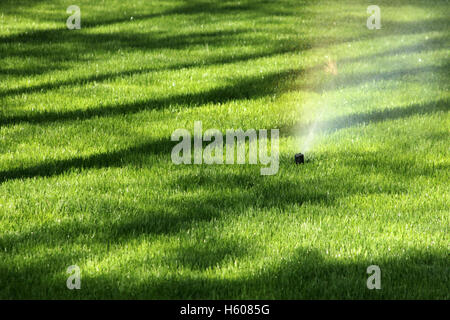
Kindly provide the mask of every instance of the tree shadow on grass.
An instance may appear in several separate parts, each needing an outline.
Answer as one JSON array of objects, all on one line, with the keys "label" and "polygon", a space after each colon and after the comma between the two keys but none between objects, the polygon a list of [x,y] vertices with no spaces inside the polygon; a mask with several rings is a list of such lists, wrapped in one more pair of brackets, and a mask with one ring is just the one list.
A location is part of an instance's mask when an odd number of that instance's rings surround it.
[{"label": "tree shadow on grass", "polygon": [[[326,205],[331,205],[339,194],[330,194],[325,180],[319,179],[310,179],[301,181],[285,180],[268,181],[253,173],[242,174],[221,172],[221,166],[216,170],[201,174],[193,173],[184,175],[170,183],[171,188],[179,191],[173,196],[168,196],[164,201],[164,207],[155,204],[148,208],[141,208],[125,203],[106,202],[98,200],[94,201],[87,200],[92,210],[97,210],[104,213],[102,217],[102,225],[100,229],[98,224],[88,220],[64,222],[47,225],[43,228],[35,228],[29,233],[4,235],[0,239],[0,249],[8,251],[16,247],[27,243],[34,244],[59,245],[77,242],[77,238],[89,235],[96,234],[92,242],[108,243],[109,241],[124,243],[132,239],[143,236],[174,235],[204,223],[208,223],[239,214],[251,207],[268,209],[276,207],[282,208],[288,205],[306,203],[320,203]],[[307,188],[313,183],[319,184],[320,188]],[[65,210],[71,210],[69,205]],[[67,234],[73,235],[68,239]],[[183,191],[179,188],[189,189]],[[123,217],[118,220],[117,216]],[[209,192],[205,190],[214,190]]]},{"label": "tree shadow on grass", "polygon": [[[355,28],[360,28],[363,32],[359,37],[349,36],[343,36],[339,37],[333,36],[325,36],[314,38],[314,48],[321,48],[355,42],[370,40],[379,40],[383,38],[404,35],[402,36],[414,35],[427,32],[448,31],[448,19],[443,18],[439,18],[410,21],[396,21],[385,19],[383,19],[382,25],[382,29],[374,33],[367,29],[366,24],[366,18],[347,17],[337,22],[341,25],[346,24],[355,26]],[[329,20],[331,22],[323,23],[323,28],[330,28],[333,20]]]},{"label": "tree shadow on grass", "polygon": [[[114,6],[100,12],[96,12],[92,9],[89,11],[87,6],[81,6],[82,11],[88,11],[83,15],[82,24],[82,28],[94,28],[126,23],[134,23],[157,18],[169,18],[176,16],[213,15],[215,16],[226,15],[230,16],[234,14],[246,12],[255,13],[261,15],[295,15],[292,11],[293,5],[296,1],[287,1],[278,3],[275,7],[271,1],[259,0],[246,0],[237,2],[223,1],[185,0],[183,4],[169,5],[171,7],[153,12],[138,13],[139,5],[134,8],[128,14],[124,12],[117,10]],[[45,10],[39,17],[41,21],[45,21],[60,22],[63,26],[68,16],[63,8],[60,13],[55,12],[60,6],[56,5]],[[31,17],[35,19],[38,13],[30,10],[31,14],[18,8],[23,4],[14,4],[6,8],[4,3],[3,9],[8,8],[9,11],[17,15]],[[30,3],[25,0],[27,8],[45,1],[37,1],[35,0]],[[149,7],[142,7],[142,11],[148,11]],[[161,9],[162,5],[157,8]],[[54,13],[53,18],[51,13]]]},{"label": "tree shadow on grass", "polygon": [[[323,252],[308,248],[297,248],[293,256],[279,262],[272,262],[272,265],[266,265],[263,270],[254,270],[252,274],[234,278],[220,280],[216,279],[180,277],[174,276],[167,279],[149,279],[145,282],[135,291],[140,293],[140,298],[149,297],[171,299],[309,299],[378,299],[389,298],[393,299],[424,298],[431,299],[448,298],[447,284],[449,279],[449,272],[447,266],[448,261],[443,253],[434,253],[418,250],[410,250],[400,257],[391,257],[387,254],[384,258],[363,259],[356,262],[345,262],[326,257]],[[374,264],[378,265],[382,273],[382,290],[368,290],[366,283],[368,276],[366,272],[367,267]],[[93,285],[98,286],[107,279],[100,279],[98,284],[93,276]],[[177,288],[177,293],[170,292],[173,287]]]},{"label": "tree shadow on grass", "polygon": [[[171,9],[160,12],[148,14],[141,14],[133,15],[133,21],[146,20],[160,17],[164,18],[181,15],[185,16],[206,15],[213,15],[217,16],[222,15],[227,15],[251,11],[255,11],[259,8],[264,5],[264,1],[256,0],[258,1],[244,1],[237,3],[228,3],[220,1],[216,3],[209,1],[187,0],[184,4]],[[127,16],[122,18],[106,19],[91,19],[84,22],[83,26],[90,28],[101,27],[119,23],[129,23],[131,17]]]},{"label": "tree shadow on grass", "polygon": [[354,113],[347,115],[340,116],[330,120],[306,123],[298,123],[293,126],[289,126],[285,127],[280,130],[284,136],[304,136],[308,134],[313,126],[318,132],[330,132],[356,126],[393,120],[402,119],[418,115],[424,115],[449,111],[449,102],[446,98],[426,103],[413,104],[413,105],[406,107],[397,107],[376,111],[372,111],[361,113]]},{"label": "tree shadow on grass", "polygon": [[[0,249],[9,251],[18,246],[29,244],[38,245],[70,245],[96,234],[91,243],[125,243],[136,238],[163,235],[175,235],[203,224],[207,225],[225,218],[237,217],[251,208],[258,210],[285,210],[289,207],[315,204],[325,207],[333,207],[341,198],[358,194],[363,195],[395,193],[396,194],[406,192],[405,188],[399,185],[392,184],[383,189],[376,183],[369,183],[359,176],[368,173],[372,173],[374,169],[378,175],[386,175],[390,174],[382,167],[365,167],[358,164],[349,162],[348,166],[358,167],[360,171],[353,171],[354,179],[346,172],[318,176],[313,173],[320,169],[315,162],[298,168],[290,159],[282,159],[280,176],[268,177],[259,175],[259,166],[246,166],[239,174],[225,166],[180,168],[176,167],[170,168],[175,178],[167,178],[166,186],[176,193],[169,197],[170,191],[164,199],[164,207],[153,203],[149,200],[143,201],[144,207],[137,207],[133,204],[125,202],[106,201],[85,199],[92,212],[102,212],[102,225],[88,219],[56,223],[39,228],[34,228],[28,232],[7,235],[0,237]],[[64,206],[64,211],[78,211],[69,204]],[[348,154],[349,159],[356,159],[355,155]],[[322,155],[324,163],[328,155]],[[66,234],[72,234],[69,239]]]},{"label": "tree shadow on grass", "polygon": [[375,59],[393,57],[404,54],[410,55],[423,53],[426,54],[433,51],[442,49],[443,44],[449,42],[450,38],[447,34],[446,36],[435,37],[430,39],[423,42],[416,43],[412,44],[404,45],[389,49],[381,52],[377,52],[369,55],[350,57],[343,57],[337,60],[338,65],[343,64],[349,64],[359,62],[372,61],[370,60]]},{"label": "tree shadow on grass", "polygon": [[[280,167],[282,174],[286,171],[291,174],[267,178],[259,175],[259,166],[247,166],[239,173],[228,171],[223,165],[197,170],[173,167],[176,179],[168,183],[170,187],[186,195],[165,199],[166,207],[149,209],[130,207],[113,203],[101,203],[102,210],[109,208],[108,212],[134,212],[124,220],[116,220],[112,217],[104,216],[104,228],[107,232],[97,237],[96,241],[108,243],[112,239],[116,241],[127,241],[138,236],[153,235],[174,234],[185,231],[201,223],[210,223],[231,214],[239,214],[249,208],[264,209],[277,208],[281,209],[294,205],[300,206],[305,203],[332,206],[342,197],[358,194],[401,193],[408,191],[395,182],[396,177],[392,173],[403,175],[407,172],[410,179],[414,179],[418,175],[436,175],[440,171],[448,169],[443,165],[432,166],[413,162],[406,159],[401,160],[391,159],[387,152],[385,157],[380,158],[378,153],[363,153],[347,152],[343,155],[329,154],[321,154],[319,158],[304,166],[298,167],[293,164],[291,157],[282,156]],[[92,156],[85,159],[79,158],[44,164],[35,167],[12,170],[0,173],[3,182],[13,179],[54,176],[73,170],[119,166],[134,164],[140,167],[147,157],[158,155],[168,158],[174,142],[165,139],[119,151]],[[76,236],[67,241],[65,230],[77,230],[78,235],[94,233],[98,226],[89,222],[79,223],[70,222],[56,225],[52,227],[46,226],[46,230],[34,230],[35,234],[13,235],[2,237],[0,243],[3,248],[12,249],[13,246],[30,241],[35,244],[44,243],[64,243],[76,240]],[[377,122],[448,110],[447,103],[444,99],[407,108],[388,109],[376,114],[365,114],[339,119],[337,128],[343,128],[362,123]],[[305,172],[317,170],[316,165],[339,156],[345,166],[355,168],[353,180],[344,170],[343,176],[327,176],[319,177],[305,175]],[[382,175],[394,181],[382,188],[376,183],[368,183],[358,178],[369,174]],[[301,175],[291,175],[295,170],[303,170]],[[189,194],[197,194],[202,192],[202,197],[190,197]],[[445,136],[439,135],[435,139],[445,140]],[[179,169],[181,174],[175,174]]]},{"label": "tree shadow on grass", "polygon": [[[151,68],[139,68],[100,74],[94,74],[90,76],[53,82],[32,86],[27,86],[0,91],[0,97],[25,94],[46,92],[50,90],[58,89],[67,86],[83,85],[92,82],[100,82],[122,77],[124,76],[131,77],[137,75],[160,71],[172,71],[187,68],[203,67],[236,63],[249,61],[254,59],[267,58],[278,55],[291,52],[295,52],[298,48],[284,47],[279,47],[261,52],[257,52],[248,54],[236,55],[224,57],[224,56],[209,58],[204,61],[180,63],[167,66]],[[21,70],[18,74],[23,74]]]},{"label": "tree shadow on grass", "polygon": [[[20,270],[4,267],[0,277],[11,283],[0,294],[12,297],[118,298],[213,299],[253,298],[258,299],[333,298],[345,299],[356,298],[443,298],[447,293],[442,282],[448,280],[445,255],[421,250],[408,252],[402,256],[358,260],[358,262],[344,262],[331,259],[312,249],[298,249],[296,253],[280,262],[272,261],[262,269],[256,268],[250,273],[228,279],[219,279],[206,276],[203,272],[228,265],[233,259],[249,258],[252,252],[239,244],[219,240],[207,245],[184,245],[169,253],[162,263],[170,266],[171,273],[157,277],[147,276],[143,278],[136,274],[136,281],[127,280],[128,285],[122,285],[124,274],[119,271],[99,276],[83,275],[83,291],[75,294],[65,289],[64,277],[57,275],[76,259],[82,262],[93,254],[56,255],[35,261]],[[239,173],[222,171],[223,167],[217,166],[213,169],[185,173],[185,169],[168,184],[185,195],[170,197],[165,201],[164,209],[155,207],[151,210],[140,209],[110,202],[99,204],[103,209],[109,205],[109,212],[134,214],[118,219],[112,216],[102,216],[102,225],[89,221],[78,223],[73,221],[33,230],[33,233],[12,234],[0,239],[0,252],[31,246],[62,247],[85,242],[79,235],[97,234],[95,238],[89,240],[89,244],[119,245],[144,237],[162,235],[176,235],[191,229],[199,229],[232,216],[237,217],[250,208],[257,209],[285,208],[305,203],[333,206],[340,198],[358,194],[399,193],[407,191],[396,186],[382,192],[375,183],[362,183],[347,176],[316,176],[303,173],[298,176],[287,175],[269,178],[259,176],[257,170],[245,170]],[[382,269],[382,291],[370,291],[365,286],[366,277],[365,270],[370,264],[378,264]],[[348,165],[357,167],[361,171],[389,175],[382,167],[369,168],[358,163],[349,163],[345,160]],[[49,291],[23,290],[30,282],[26,279],[33,276],[35,286],[45,286]],[[314,170],[314,162],[310,166],[294,167],[300,170]],[[179,269],[191,271],[182,276],[175,275]],[[355,159],[354,155],[347,155],[349,159]],[[105,251],[104,258],[110,253]],[[282,170],[287,169],[283,163]]]},{"label": "tree shadow on grass", "polygon": [[[30,263],[19,270],[3,266],[0,276],[1,282],[9,282],[0,292],[2,296],[25,298],[72,298],[76,297],[93,298],[224,299],[244,298],[266,299],[333,298],[345,299],[356,298],[441,298],[448,294],[442,281],[448,281],[447,260],[444,255],[420,250],[408,252],[402,256],[367,259],[350,262],[334,260],[313,249],[300,248],[291,256],[280,262],[272,261],[262,269],[256,268],[250,273],[228,279],[217,279],[206,276],[203,272],[228,265],[235,259],[248,259],[251,255],[250,247],[241,243],[215,239],[207,244],[183,245],[167,254],[162,264],[170,267],[171,273],[159,277],[131,275],[137,279],[127,280],[128,285],[118,287],[118,283],[123,283],[123,273],[119,271],[99,276],[83,274],[83,291],[75,294],[67,291],[61,270],[74,263],[81,263],[91,257],[93,253],[54,254]],[[102,217],[102,225],[89,220],[79,223],[74,221],[46,226],[42,229],[34,229],[32,233],[13,234],[0,238],[0,252],[8,252],[24,246],[55,248],[83,243],[89,238],[90,245],[101,243],[105,246],[125,244],[141,237],[164,235],[174,235],[215,223],[233,215],[237,217],[250,208],[257,209],[285,208],[289,206],[309,203],[331,206],[340,198],[356,194],[384,193],[375,183],[363,184],[348,177],[317,177],[303,174],[297,177],[289,175],[274,179],[263,178],[251,170],[238,173],[222,172],[222,166],[215,169],[178,175],[168,184],[187,195],[170,197],[165,201],[164,209],[142,210],[111,202],[99,204],[104,210],[109,205],[111,212],[129,214],[119,214],[122,218],[117,219],[114,215]],[[365,286],[366,277],[365,270],[371,264],[378,264],[382,270],[382,291],[370,291]],[[31,284],[37,287],[44,286],[47,290],[23,290]],[[198,274],[186,273],[182,276],[177,276],[175,271],[183,269]],[[110,253],[106,249],[101,256],[95,255],[96,259],[107,257]],[[406,191],[396,187],[390,191],[397,194]],[[364,165],[348,163],[363,170]],[[383,169],[375,167],[382,174],[387,174]],[[306,166],[300,170],[315,170]],[[89,234],[97,234],[94,239]]]},{"label": "tree shadow on grass", "polygon": [[[137,163],[144,157],[150,155],[155,156],[165,154],[170,154],[173,143],[168,139],[162,139],[144,143],[126,148],[116,151],[101,153],[83,157],[83,156],[67,159],[50,161],[25,168],[17,168],[0,172],[0,183],[10,180],[31,178],[36,177],[49,177],[69,172],[73,170],[78,170],[111,167],[118,167],[133,163]],[[133,158],[133,162],[129,161]]]},{"label": "tree shadow on grass", "polygon": [[[80,33],[67,30],[62,31],[60,30],[36,31],[35,33],[14,35],[4,39],[4,44],[24,44],[27,46],[36,46],[29,48],[21,48],[16,51],[12,48],[8,48],[8,56],[13,56],[17,54],[21,56],[44,56],[41,47],[43,41],[60,45],[63,44],[78,44],[75,47],[77,52],[86,52],[90,50],[95,50],[98,52],[120,49],[124,50],[131,49],[140,49],[148,51],[163,49],[180,49],[197,45],[203,45],[208,42],[211,45],[218,45],[226,43],[237,37],[251,31],[246,29],[238,29],[234,30],[226,30],[195,32],[172,35],[167,35],[155,32],[135,33],[119,31],[108,33]],[[63,52],[71,52],[70,48],[60,47],[61,52],[55,52],[59,55],[71,56]]]},{"label": "tree shadow on grass", "polygon": [[[118,282],[124,279],[121,273],[99,276],[88,274],[83,277],[83,291],[71,293],[65,286],[66,277],[57,275],[76,259],[87,258],[89,254],[54,254],[33,262],[22,269],[0,268],[1,283],[9,283],[6,287],[2,285],[2,297],[25,297],[160,298],[287,298],[424,298],[448,298],[447,288],[448,278],[447,257],[439,253],[420,251],[411,251],[400,257],[379,259],[365,259],[361,262],[342,262],[325,257],[324,253],[308,248],[298,248],[292,256],[279,263],[273,261],[263,268],[257,268],[251,273],[223,279],[206,277],[203,273],[186,276],[169,275],[139,280],[139,275],[127,286],[118,288]],[[308,202],[330,205],[343,194],[350,195],[349,191],[359,189],[359,184],[331,186],[331,182],[312,180],[267,181],[251,174],[232,175],[228,174],[199,175],[190,173],[173,182],[175,186],[195,184],[196,189],[216,191],[200,200],[195,198],[171,199],[167,204],[180,215],[171,216],[157,211],[139,211],[127,221],[111,224],[102,241],[121,241],[148,234],[171,234],[186,230],[198,223],[211,223],[222,215],[232,213],[239,214],[240,210],[251,207],[261,208],[280,207]],[[136,155],[154,154],[161,155],[169,153],[172,145],[168,140],[161,140],[115,152],[48,163],[34,167],[3,172],[1,182],[11,179],[56,175],[74,169],[120,166],[132,162]],[[171,254],[180,267],[198,272],[228,264],[227,256],[240,258],[248,254],[246,250],[232,242],[215,241],[212,247],[186,246]],[[341,128],[365,121],[381,121],[406,117],[416,114],[446,110],[442,100],[433,104],[416,106],[410,109],[359,115],[354,120],[350,117],[338,119],[335,126],[342,122]],[[364,286],[368,275],[364,272],[369,264],[379,264],[383,273],[383,291],[370,291]],[[52,228],[39,234],[38,239],[29,243],[42,243],[51,238],[58,243],[67,235],[59,230],[70,226]],[[25,241],[25,237],[2,238],[2,246],[9,248]],[[224,195],[220,192],[229,188],[240,190],[240,195]],[[96,229],[99,225],[91,224],[74,230],[89,232]],[[307,187],[318,183],[321,187],[318,192]],[[205,101],[197,97],[194,102]],[[365,192],[378,192],[374,189]]]},{"label": "tree shadow on grass", "polygon": [[22,122],[41,124],[63,121],[85,120],[97,117],[112,116],[120,114],[131,114],[147,110],[162,109],[169,106],[179,105],[188,106],[198,106],[210,103],[225,103],[229,101],[251,99],[255,99],[268,96],[279,91],[279,84],[287,81],[287,79],[293,79],[301,73],[301,70],[292,69],[278,72],[273,72],[268,74],[249,77],[236,81],[232,84],[197,93],[186,93],[167,97],[144,100],[132,103],[128,103],[117,105],[111,105],[99,106],[83,110],[61,111],[53,111],[30,114],[16,115],[0,118],[0,126],[15,124]]},{"label": "tree shadow on grass", "polygon": [[[130,164],[137,164],[146,157],[151,156],[163,156],[168,157],[174,144],[169,138],[166,138],[155,141],[151,141],[112,152],[107,152],[84,157],[79,157],[70,159],[56,160],[25,168],[19,168],[7,170],[0,172],[0,183],[16,179],[22,179],[38,177],[49,177],[80,169],[101,168],[119,166]],[[422,114],[430,114],[443,111],[448,111],[448,101],[444,99],[424,104],[418,104],[408,107],[400,107],[364,113],[346,115],[320,123],[315,127],[327,131],[334,131],[363,124],[383,122],[384,121],[400,119]],[[281,136],[287,136],[306,135],[314,124],[296,124],[295,126],[280,128]],[[224,89],[223,93],[225,96],[230,93]],[[212,98],[216,99],[217,95],[212,93]],[[236,85],[236,90],[241,88]],[[46,116],[44,119],[49,120]]]},{"label": "tree shadow on grass", "polygon": [[[446,70],[450,69],[450,64],[448,63],[444,65],[427,66],[415,68],[403,69],[385,72],[360,73],[349,75],[338,75],[333,84],[335,84],[324,89],[323,91],[331,91],[356,87],[364,84],[384,81],[389,82],[387,81],[399,80],[406,77],[410,78],[414,77],[422,80],[428,75],[442,74],[442,76],[447,75]],[[431,82],[433,78],[429,77],[427,83]]]},{"label": "tree shadow on grass", "polygon": [[[225,22],[231,17],[230,13],[237,12],[253,13],[244,18],[252,19],[256,16],[266,16],[267,12],[260,11],[260,1],[255,1],[239,4],[224,4],[199,1],[190,1],[185,4],[168,10],[167,12],[137,15],[132,22],[129,17],[122,17],[108,20],[102,17],[96,17],[95,20],[83,19],[83,30],[72,31],[65,28],[56,29],[33,30],[17,34],[0,37],[0,43],[5,46],[5,54],[9,57],[33,57],[46,60],[54,66],[56,63],[82,59],[87,52],[106,53],[115,52],[119,49],[123,51],[131,50],[135,52],[137,50],[150,51],[166,49],[173,49],[178,50],[207,44],[211,47],[220,47],[229,48],[232,43],[241,43],[243,37],[252,34],[254,30],[246,29],[237,29],[181,33],[173,35],[159,31],[133,32],[127,31],[93,32],[90,28],[124,22],[132,24],[140,20],[150,19],[156,17],[168,17],[180,14],[192,15],[189,19],[193,20],[194,15],[211,14],[219,16],[223,13]],[[281,39],[274,40],[264,36],[255,37],[252,35],[248,45],[267,47],[270,42],[273,48],[279,47],[289,43]],[[261,2],[265,5],[270,3]],[[87,32],[82,31],[86,28]]]},{"label": "tree shadow on grass", "polygon": [[[41,124],[63,121],[84,120],[97,117],[136,113],[145,110],[160,109],[172,105],[181,105],[198,106],[210,103],[224,103],[228,101],[246,99],[255,99],[273,94],[278,91],[278,84],[300,76],[302,70],[291,70],[267,74],[263,77],[257,76],[249,77],[227,86],[211,89],[205,92],[180,94],[163,98],[149,99],[133,103],[95,107],[83,110],[75,110],[62,112],[56,111],[51,111],[31,114],[15,115],[0,118],[0,126],[15,124],[22,122]],[[339,86],[344,88],[366,82],[393,79],[407,75],[422,73],[442,71],[444,67],[424,67],[411,70],[402,70],[380,74],[350,76],[337,81]],[[361,118],[384,118],[384,114],[389,114],[389,117],[400,116],[417,113],[422,109],[430,109],[423,106],[414,106],[410,108],[400,108],[363,115],[347,116],[332,121],[336,122],[331,126],[323,124],[325,128],[340,128],[347,123],[355,123],[348,119],[352,117]],[[440,111],[448,106],[441,103],[436,104]],[[82,81],[87,79],[67,81],[68,83]],[[30,90],[44,89],[46,85]],[[110,75],[98,76],[104,79]]]},{"label": "tree shadow on grass", "polygon": [[170,250],[163,262],[174,267],[174,269],[181,268],[183,269],[199,271],[212,270],[221,266],[232,263],[236,260],[251,255],[251,249],[255,245],[237,237],[233,239],[225,239],[219,235],[215,237],[211,238],[206,241],[198,241],[193,244],[183,244],[178,248]]},{"label": "tree shadow on grass", "polygon": [[[229,64],[248,61],[262,58],[266,58],[282,54],[304,50],[308,48],[307,43],[294,46],[282,46],[260,52],[239,55],[227,56],[219,56],[207,59],[203,61],[180,63],[166,66],[151,68],[139,68],[93,75],[85,77],[45,83],[33,86],[26,86],[0,91],[0,97],[4,97],[25,94],[40,93],[62,88],[68,86],[83,85],[92,82],[99,82],[106,81],[125,76],[127,77],[159,71],[171,71],[199,67]],[[338,64],[346,64],[363,61],[368,59],[379,58],[401,54],[411,54],[430,51],[438,49],[446,37],[434,38],[422,44],[407,45],[366,56],[360,57],[338,59]],[[387,75],[389,79],[404,75],[417,74],[432,71],[445,71],[445,66],[417,68],[392,72]],[[348,81],[359,84],[361,79],[366,82],[372,80],[383,80],[386,74],[366,74],[362,75],[358,74],[356,78],[351,77]],[[30,74],[30,70],[24,69],[0,69],[0,73],[12,74],[22,76]],[[34,72],[37,74],[50,71],[48,67],[44,68],[39,68]],[[306,70],[306,73],[314,70],[318,71],[321,68],[315,67]]]},{"label": "tree shadow on grass", "polygon": [[[69,252],[61,250],[58,251],[56,246],[53,252],[44,254],[40,257],[32,260],[25,260],[15,266],[5,265],[5,262],[0,263],[0,299],[20,299],[46,297],[49,299],[56,299],[55,292],[60,291],[62,294],[64,290],[68,290],[66,285],[66,281],[69,274],[66,273],[68,266],[75,265],[86,258],[85,253],[73,250]],[[54,276],[58,273],[63,275],[59,280]]]},{"label": "tree shadow on grass", "polygon": [[[93,52],[97,55],[102,54],[116,54],[118,50],[135,52],[140,51],[148,53],[166,49],[175,50],[181,50],[207,44],[211,47],[227,47],[232,43],[238,41],[239,36],[250,31],[243,29],[227,30],[196,32],[182,34],[168,35],[150,32],[142,33],[118,31],[113,33],[71,32],[71,30],[56,30],[40,31],[10,36],[2,41],[3,50],[8,58],[17,57],[21,59],[33,58],[55,69],[60,68],[70,62],[78,62],[94,60],[94,56],[87,59],[86,55]],[[263,39],[259,39],[259,44],[263,45]]]},{"label": "tree shadow on grass", "polygon": [[[32,262],[20,270],[7,268],[1,268],[0,278],[4,284],[0,290],[0,296],[4,298],[27,299],[45,298],[50,299],[231,299],[449,299],[447,284],[450,279],[448,267],[448,259],[444,253],[417,249],[409,249],[402,255],[365,258],[354,257],[356,261],[346,261],[335,259],[316,249],[297,247],[291,255],[281,260],[270,260],[262,267],[256,267],[250,272],[243,271],[231,277],[211,277],[201,271],[205,268],[216,268],[227,263],[230,259],[220,260],[213,256],[223,255],[224,250],[233,254],[230,258],[241,257],[235,243],[219,241],[205,251],[192,251],[189,247],[181,248],[174,257],[182,257],[172,273],[152,276],[152,270],[143,263],[139,265],[139,270],[147,269],[151,272],[143,276],[126,269],[117,270],[106,274],[101,271],[99,276],[87,271],[82,274],[82,290],[67,290],[65,270],[68,262],[78,261],[76,256],[51,256],[41,260]],[[381,270],[381,290],[369,290],[366,283],[369,276],[366,271],[369,265],[378,265]],[[192,270],[181,275],[177,275],[175,270],[179,268]],[[206,264],[198,270],[199,260]],[[124,280],[126,273],[130,278]]]},{"label": "tree shadow on grass", "polygon": [[[268,2],[258,0],[244,1],[237,3],[233,3],[222,1],[209,1],[187,0],[182,4],[175,5],[169,4],[170,8],[165,9],[154,12],[144,13],[136,12],[136,8],[140,8],[139,5],[134,8],[128,13],[116,10],[114,6],[108,8],[104,11],[97,13],[92,8],[89,12],[85,6],[80,6],[84,13],[81,25],[82,29],[89,29],[101,27],[105,27],[117,24],[126,24],[137,23],[148,20],[153,20],[156,18],[171,18],[177,16],[216,15],[214,16],[225,15],[230,15],[249,11],[256,12]],[[60,14],[55,13],[53,18],[47,10],[45,15],[41,16],[41,20],[59,22],[63,25],[68,16],[63,9]],[[13,13],[36,18],[36,11],[32,15],[22,11],[16,11]],[[143,7],[142,11],[148,11],[149,7]],[[161,4],[158,9],[161,9]]]}]

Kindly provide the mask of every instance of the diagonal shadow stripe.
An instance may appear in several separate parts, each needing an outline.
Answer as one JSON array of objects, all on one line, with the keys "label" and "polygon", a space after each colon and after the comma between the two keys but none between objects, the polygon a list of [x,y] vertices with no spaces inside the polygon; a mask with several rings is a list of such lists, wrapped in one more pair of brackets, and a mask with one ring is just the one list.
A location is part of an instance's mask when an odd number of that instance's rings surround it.
[{"label": "diagonal shadow stripe", "polygon": [[[131,163],[136,160],[138,155],[158,155],[169,154],[174,143],[168,138],[148,142],[135,146],[112,152],[106,152],[89,156],[63,160],[57,160],[44,163],[26,168],[20,168],[8,170],[0,172],[0,184],[9,180],[32,178],[37,177],[49,177],[62,174],[73,169],[84,169],[120,166]],[[420,114],[426,114],[450,110],[448,100],[439,100],[424,104],[417,104],[407,108],[401,107],[380,111],[349,115],[340,117],[319,123],[318,128],[323,128],[323,130],[338,130],[365,123],[373,123],[404,118]],[[298,126],[281,128],[282,136],[305,135],[313,124],[301,127]]]},{"label": "diagonal shadow stripe", "polygon": [[10,180],[31,178],[38,177],[49,177],[62,174],[73,169],[86,169],[110,167],[120,166],[131,162],[126,158],[132,155],[156,155],[170,153],[173,143],[168,139],[162,139],[160,140],[150,141],[139,145],[126,148],[121,150],[96,154],[88,156],[82,156],[70,159],[58,160],[50,161],[25,168],[18,168],[0,172],[0,183]]},{"label": "diagonal shadow stripe", "polygon": [[399,107],[386,109],[379,111],[374,111],[341,116],[330,120],[324,121],[304,123],[298,123],[292,126],[283,128],[281,132],[283,136],[306,136],[314,125],[315,130],[325,132],[334,131],[364,124],[374,123],[405,118],[421,114],[429,114],[443,111],[444,112],[450,111],[450,101],[447,99],[442,99],[427,103],[415,104],[409,107]]},{"label": "diagonal shadow stripe", "polygon": [[160,71],[169,71],[178,70],[186,68],[192,68],[219,65],[230,64],[249,61],[255,59],[266,58],[299,50],[299,48],[292,48],[284,47],[282,48],[275,48],[269,51],[226,57],[217,57],[204,61],[188,63],[183,63],[167,66],[152,68],[143,68],[126,70],[122,71],[91,75],[86,77],[46,83],[33,86],[15,88],[3,91],[0,91],[0,97],[4,97],[24,94],[39,93],[70,86],[81,85],[91,82],[101,82],[124,76],[130,76]]},{"label": "diagonal shadow stripe", "polygon": [[17,115],[0,118],[0,126],[15,124],[23,122],[34,123],[38,124],[59,122],[62,121],[85,120],[96,117],[101,117],[112,116],[120,114],[131,114],[146,110],[161,109],[170,105],[182,105],[197,106],[209,103],[225,103],[233,100],[250,99],[254,99],[267,96],[277,91],[277,85],[282,80],[296,75],[302,71],[292,69],[282,72],[275,72],[267,74],[263,76],[253,76],[229,85],[198,93],[187,93],[161,98],[149,99],[127,104],[100,106],[84,110],[60,111],[53,111],[31,114]]}]

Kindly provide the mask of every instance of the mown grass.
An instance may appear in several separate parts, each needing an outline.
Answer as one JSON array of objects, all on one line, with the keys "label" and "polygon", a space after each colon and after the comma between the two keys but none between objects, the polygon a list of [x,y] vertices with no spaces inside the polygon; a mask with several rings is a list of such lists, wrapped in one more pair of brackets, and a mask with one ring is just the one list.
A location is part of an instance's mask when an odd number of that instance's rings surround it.
[{"label": "mown grass", "polygon": [[[3,1],[0,5],[0,298],[141,298],[160,299],[237,298],[292,299],[331,298],[392,299],[409,298],[448,299],[449,159],[449,26],[447,1],[380,1],[382,30],[367,30],[367,1],[132,1],[76,2],[82,12],[82,30],[65,29],[67,1]],[[171,133],[178,128],[193,130],[194,121],[203,121],[203,128],[280,129],[280,170],[275,176],[260,176],[260,165],[174,165],[171,161]],[[76,264],[82,270],[82,290],[66,289],[67,267]],[[382,271],[382,290],[368,290],[366,268],[375,263]],[[294,165],[293,156],[308,144],[306,165]],[[336,63],[337,75],[325,72],[325,64]]]}]

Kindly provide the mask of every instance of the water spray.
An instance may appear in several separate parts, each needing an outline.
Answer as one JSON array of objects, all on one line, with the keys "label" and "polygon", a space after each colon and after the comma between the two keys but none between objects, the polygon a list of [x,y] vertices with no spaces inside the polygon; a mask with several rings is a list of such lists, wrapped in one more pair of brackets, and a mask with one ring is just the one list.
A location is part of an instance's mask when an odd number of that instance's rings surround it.
[{"label": "water spray", "polygon": [[[338,75],[337,62],[326,55],[327,61],[324,67],[324,73],[320,72],[312,77],[319,77],[323,93],[320,97],[319,101],[314,101],[314,108],[311,114],[314,120],[307,128],[307,132],[306,137],[300,149],[304,152],[309,152],[315,142],[316,135],[323,130],[324,125],[323,120],[325,112],[330,112],[330,104],[325,95],[324,97],[326,89],[333,91],[336,89],[336,76]],[[303,153],[297,153],[295,156],[295,164],[305,164],[305,158]]]}]

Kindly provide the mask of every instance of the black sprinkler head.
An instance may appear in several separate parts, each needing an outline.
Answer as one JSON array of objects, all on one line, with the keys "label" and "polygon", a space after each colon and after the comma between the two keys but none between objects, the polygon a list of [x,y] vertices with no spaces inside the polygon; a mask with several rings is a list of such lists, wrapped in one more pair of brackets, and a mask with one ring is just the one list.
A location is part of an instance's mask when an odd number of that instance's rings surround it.
[{"label": "black sprinkler head", "polygon": [[304,155],[301,153],[299,153],[295,155],[295,163],[298,164],[304,164]]}]

